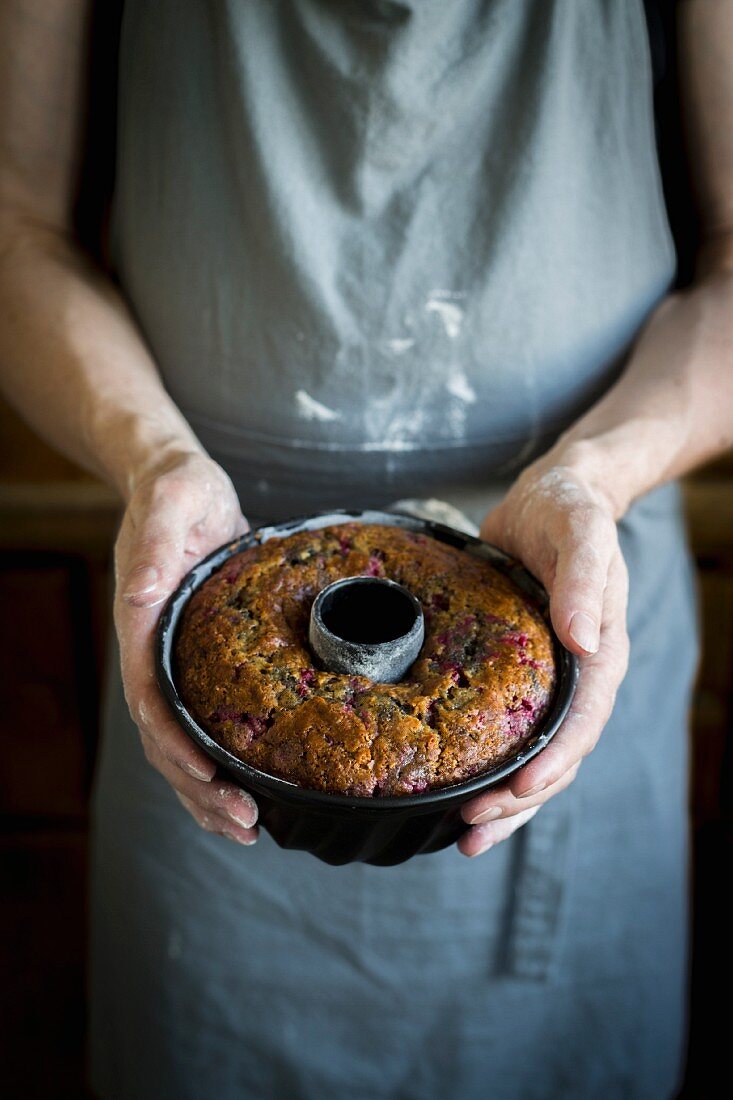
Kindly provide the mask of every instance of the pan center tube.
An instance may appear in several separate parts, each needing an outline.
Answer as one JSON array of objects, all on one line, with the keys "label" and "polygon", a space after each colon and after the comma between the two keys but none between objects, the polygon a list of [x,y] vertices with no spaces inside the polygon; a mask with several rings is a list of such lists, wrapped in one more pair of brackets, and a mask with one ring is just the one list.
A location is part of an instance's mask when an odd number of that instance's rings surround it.
[{"label": "pan center tube", "polygon": [[424,618],[421,604],[409,590],[393,581],[383,577],[346,577],[328,585],[319,592],[311,608],[309,638],[311,649],[326,669],[342,674],[364,676],[376,682],[395,683],[401,680],[420,652],[424,639]]}]

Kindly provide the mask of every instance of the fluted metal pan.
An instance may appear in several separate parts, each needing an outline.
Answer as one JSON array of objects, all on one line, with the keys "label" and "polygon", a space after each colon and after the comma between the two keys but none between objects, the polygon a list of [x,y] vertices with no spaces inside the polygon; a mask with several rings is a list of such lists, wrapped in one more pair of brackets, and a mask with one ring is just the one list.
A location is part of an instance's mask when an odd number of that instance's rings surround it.
[{"label": "fluted metal pan", "polygon": [[441,524],[394,512],[341,510],[307,516],[256,529],[214,551],[188,573],[169,599],[158,624],[155,651],[158,682],[180,726],[218,764],[223,774],[255,796],[259,809],[259,822],[282,848],[305,850],[331,865],[359,862],[388,866],[400,863],[418,854],[438,851],[454,843],[467,828],[460,815],[460,805],[502,782],[540,752],[558,732],[570,706],[578,678],[578,661],[553,635],[558,676],[551,709],[528,743],[514,757],[466,781],[412,795],[384,797],[355,797],[308,789],[250,766],[219,745],[192,717],[177,691],[173,657],[176,631],[188,599],[229,557],[257,543],[347,522],[395,526],[426,535],[488,561],[509,577],[538,605],[547,619],[548,596],[544,588],[523,566],[494,546]]}]

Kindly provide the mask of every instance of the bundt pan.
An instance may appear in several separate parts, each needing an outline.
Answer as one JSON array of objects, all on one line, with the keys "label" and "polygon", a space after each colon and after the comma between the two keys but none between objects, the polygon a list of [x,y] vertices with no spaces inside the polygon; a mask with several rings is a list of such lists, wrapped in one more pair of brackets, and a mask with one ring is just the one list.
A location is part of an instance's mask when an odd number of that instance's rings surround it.
[{"label": "bundt pan", "polygon": [[213,552],[189,572],[170,598],[159,621],[156,640],[156,666],[159,685],[182,729],[220,766],[222,773],[255,796],[259,809],[259,822],[282,848],[304,850],[332,865],[360,862],[386,866],[398,864],[418,854],[438,851],[454,843],[468,827],[459,815],[462,804],[502,782],[540,752],[554,736],[566,715],[575,690],[578,672],[577,659],[555,639],[555,653],[558,675],[554,698],[545,720],[516,756],[466,781],[413,795],[385,797],[354,797],[307,789],[249,766],[213,740],[190,715],[177,691],[173,654],[177,626],[188,599],[228,557],[256,543],[345,522],[396,526],[427,535],[473,555],[485,558],[509,577],[537,604],[547,618],[548,597],[546,591],[519,563],[491,545],[443,525],[399,513],[343,510],[304,517],[254,530]]}]

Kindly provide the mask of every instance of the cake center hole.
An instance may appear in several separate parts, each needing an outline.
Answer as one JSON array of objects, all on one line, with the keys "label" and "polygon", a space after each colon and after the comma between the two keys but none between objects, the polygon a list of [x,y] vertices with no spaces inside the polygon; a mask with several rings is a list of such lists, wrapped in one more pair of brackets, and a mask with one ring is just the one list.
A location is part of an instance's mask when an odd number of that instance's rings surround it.
[{"label": "cake center hole", "polygon": [[348,642],[367,644],[377,644],[392,641],[408,633],[415,624],[417,613],[411,598],[401,589],[375,578],[337,586],[325,595],[320,610],[322,622],[332,634]]}]

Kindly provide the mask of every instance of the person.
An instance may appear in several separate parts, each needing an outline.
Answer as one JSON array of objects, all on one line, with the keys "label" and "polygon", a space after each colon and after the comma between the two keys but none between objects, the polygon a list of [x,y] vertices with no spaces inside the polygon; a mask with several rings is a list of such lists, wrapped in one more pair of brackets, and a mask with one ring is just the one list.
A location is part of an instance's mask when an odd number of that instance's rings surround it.
[{"label": "person", "polygon": [[[675,479],[731,444],[733,422],[733,0],[681,3],[681,85],[703,229],[697,274],[689,289],[673,291],[675,260],[655,148],[649,45],[641,0],[439,0],[126,2],[121,46],[116,178],[111,243],[115,281],[86,257],[70,228],[84,104],[87,3],[81,0],[15,0],[0,11],[2,125],[0,181],[0,358],[6,395],[48,441],[117,488],[126,505],[115,549],[117,655],[111,663],[94,803],[91,1038],[93,1087],[101,1097],[354,1097],[669,1097],[677,1084],[684,1044],[686,909],[686,715],[697,654],[692,578]],[[553,627],[582,664],[574,707],[551,745],[504,785],[469,802],[459,846],[393,867],[329,866],[304,853],[280,850],[258,825],[254,799],[221,776],[172,720],[154,682],[151,641],[162,604],[193,563],[255,522],[339,506],[389,505],[403,497],[444,501],[481,526],[481,535],[522,559],[550,590]]]}]

